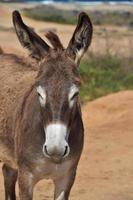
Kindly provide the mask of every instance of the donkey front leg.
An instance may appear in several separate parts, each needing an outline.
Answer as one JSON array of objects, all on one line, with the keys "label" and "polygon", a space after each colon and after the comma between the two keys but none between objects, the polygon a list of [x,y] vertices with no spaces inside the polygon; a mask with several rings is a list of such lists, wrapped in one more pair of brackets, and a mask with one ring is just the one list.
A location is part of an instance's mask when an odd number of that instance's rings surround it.
[{"label": "donkey front leg", "polygon": [[15,189],[15,187],[17,179],[17,170],[14,169],[5,164],[4,164],[2,169],[4,178],[5,194],[5,200],[16,200]]},{"label": "donkey front leg", "polygon": [[34,177],[32,173],[24,170],[19,170],[18,172],[18,176],[19,192],[20,200],[32,200],[33,198],[33,189],[35,184],[34,181]]},{"label": "donkey front leg", "polygon": [[75,179],[76,171],[72,172],[70,172],[63,177],[64,178],[54,180],[55,185],[55,189],[54,200],[68,200],[71,188],[73,184]]}]

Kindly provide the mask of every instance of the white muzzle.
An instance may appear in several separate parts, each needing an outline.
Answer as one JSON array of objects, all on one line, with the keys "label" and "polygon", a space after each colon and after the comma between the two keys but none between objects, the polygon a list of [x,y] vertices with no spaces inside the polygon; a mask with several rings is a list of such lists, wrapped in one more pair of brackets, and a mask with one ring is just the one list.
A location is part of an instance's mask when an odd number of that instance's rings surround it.
[{"label": "white muzzle", "polygon": [[69,155],[70,149],[67,140],[68,135],[67,128],[64,124],[58,123],[53,123],[48,125],[45,130],[45,134],[46,138],[45,143],[43,146],[43,151],[45,155],[46,156],[54,159],[55,160],[59,160]]}]

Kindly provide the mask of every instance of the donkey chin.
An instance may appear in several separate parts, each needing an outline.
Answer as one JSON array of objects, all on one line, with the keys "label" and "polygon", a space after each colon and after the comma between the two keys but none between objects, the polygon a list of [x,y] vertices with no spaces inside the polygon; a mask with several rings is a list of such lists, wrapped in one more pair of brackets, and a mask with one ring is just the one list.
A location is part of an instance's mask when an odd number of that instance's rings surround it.
[{"label": "donkey chin", "polygon": [[68,135],[68,130],[66,126],[66,125],[59,123],[55,123],[48,125],[45,129],[45,138],[46,138],[45,142],[43,146],[43,152],[45,156],[46,157],[53,161],[53,162],[58,163],[62,162],[62,160],[63,160],[68,156],[70,152],[70,148],[67,141]]}]

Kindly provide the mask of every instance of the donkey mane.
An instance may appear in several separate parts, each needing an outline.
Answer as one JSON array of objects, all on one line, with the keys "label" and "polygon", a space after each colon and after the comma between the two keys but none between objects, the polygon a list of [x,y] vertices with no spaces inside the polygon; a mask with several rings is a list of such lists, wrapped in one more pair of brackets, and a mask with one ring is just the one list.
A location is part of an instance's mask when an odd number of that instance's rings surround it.
[{"label": "donkey mane", "polygon": [[46,37],[50,42],[54,48],[56,50],[61,49],[59,50],[64,50],[63,44],[61,42],[58,36],[58,35],[51,31],[50,31],[44,35],[46,36]]}]

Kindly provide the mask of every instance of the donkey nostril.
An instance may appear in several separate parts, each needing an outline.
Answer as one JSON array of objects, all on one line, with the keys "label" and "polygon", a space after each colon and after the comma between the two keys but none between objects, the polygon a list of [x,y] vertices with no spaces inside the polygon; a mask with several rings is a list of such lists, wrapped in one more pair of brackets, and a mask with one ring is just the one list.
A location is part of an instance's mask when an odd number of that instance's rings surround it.
[{"label": "donkey nostril", "polygon": [[49,155],[48,151],[47,150],[47,146],[45,144],[44,148],[47,155]]},{"label": "donkey nostril", "polygon": [[65,150],[63,156],[64,158],[68,153],[68,146],[65,146]]},{"label": "donkey nostril", "polygon": [[[45,156],[51,158],[49,157],[54,158],[58,159],[57,158],[59,159],[67,157],[70,151],[70,149],[68,145],[67,144],[64,148],[60,149],[56,147],[57,148],[50,148],[46,145],[43,146],[43,151]],[[65,149],[64,150],[64,151],[61,150]]]}]

